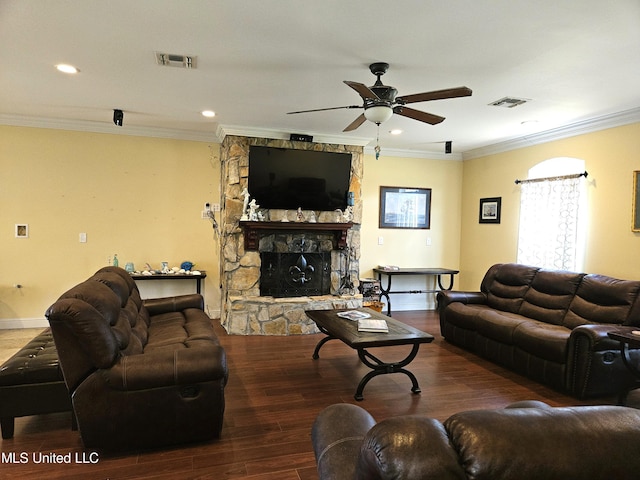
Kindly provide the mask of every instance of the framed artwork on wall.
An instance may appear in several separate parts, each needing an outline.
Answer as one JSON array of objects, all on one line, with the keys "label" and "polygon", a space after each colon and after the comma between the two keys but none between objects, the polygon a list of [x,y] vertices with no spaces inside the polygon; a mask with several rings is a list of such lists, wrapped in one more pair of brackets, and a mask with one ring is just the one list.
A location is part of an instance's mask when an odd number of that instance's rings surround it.
[{"label": "framed artwork on wall", "polygon": [[640,171],[633,171],[633,180],[632,221],[632,232],[640,232]]},{"label": "framed artwork on wall", "polygon": [[380,207],[379,228],[430,229],[430,221],[431,189],[426,188],[392,187],[380,186]]},{"label": "framed artwork on wall", "polygon": [[501,215],[501,197],[494,197],[490,198],[480,198],[479,215],[479,223],[488,223],[499,224]]}]

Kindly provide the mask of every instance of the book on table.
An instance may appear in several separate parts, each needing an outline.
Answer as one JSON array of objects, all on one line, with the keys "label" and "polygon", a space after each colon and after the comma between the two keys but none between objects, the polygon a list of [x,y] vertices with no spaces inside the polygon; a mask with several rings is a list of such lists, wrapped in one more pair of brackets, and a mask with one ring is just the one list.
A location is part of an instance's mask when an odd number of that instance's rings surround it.
[{"label": "book on table", "polygon": [[358,319],[358,331],[363,332],[371,332],[388,333],[388,326],[386,321],[382,319]]}]

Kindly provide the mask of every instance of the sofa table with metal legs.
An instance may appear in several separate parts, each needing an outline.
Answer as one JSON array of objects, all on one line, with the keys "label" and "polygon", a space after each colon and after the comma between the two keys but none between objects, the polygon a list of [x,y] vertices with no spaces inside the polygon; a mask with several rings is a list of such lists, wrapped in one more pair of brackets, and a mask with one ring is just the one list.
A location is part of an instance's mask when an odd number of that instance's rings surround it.
[{"label": "sofa table with metal legs", "polygon": [[[400,275],[401,276],[435,276],[437,284],[440,290],[450,290],[452,289],[454,281],[454,276],[460,271],[443,268],[400,268],[396,269],[374,268],[373,271],[377,274],[381,289],[380,296],[386,298],[387,302],[387,315],[391,316],[391,307],[390,294],[405,294],[436,293],[440,291],[436,289],[418,290],[391,291],[391,286],[392,276]],[[449,275],[449,284],[445,287],[442,282],[442,276]],[[383,275],[387,276],[386,287],[383,283],[382,279]]]},{"label": "sofa table with metal legs", "polygon": [[[359,382],[354,398],[358,401],[363,400],[363,391],[367,383],[373,378],[379,375],[395,373],[402,373],[408,376],[412,383],[411,391],[416,394],[421,392],[418,382],[414,374],[405,368],[417,355],[420,344],[433,342],[434,338],[431,334],[424,332],[384,315],[367,308],[357,309],[366,312],[373,318],[386,320],[390,332],[386,333],[358,332],[357,321],[342,318],[336,314],[346,309],[326,310],[308,310],[304,313],[316,323],[321,332],[327,335],[318,342],[313,353],[313,359],[318,359],[321,347],[330,340],[337,339],[356,350],[362,363],[371,369]],[[385,362],[372,354],[369,349],[395,345],[411,345],[411,351],[403,360],[396,362]]]}]

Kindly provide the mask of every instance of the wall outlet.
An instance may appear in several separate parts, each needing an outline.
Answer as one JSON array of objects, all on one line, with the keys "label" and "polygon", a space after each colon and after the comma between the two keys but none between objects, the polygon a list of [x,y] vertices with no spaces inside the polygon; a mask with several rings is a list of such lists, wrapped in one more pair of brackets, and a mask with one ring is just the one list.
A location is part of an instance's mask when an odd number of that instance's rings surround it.
[{"label": "wall outlet", "polygon": [[201,219],[208,219],[209,217],[209,211],[205,210],[204,209],[201,213]]},{"label": "wall outlet", "polygon": [[383,245],[384,243],[384,238],[381,236],[379,236],[378,239],[378,245]]},{"label": "wall outlet", "polygon": [[221,211],[220,210],[220,205],[219,203],[215,203],[211,205],[211,209],[215,212]]},{"label": "wall outlet", "polygon": [[83,232],[81,233],[79,233],[79,242],[82,243],[86,243],[87,241],[87,234]]}]

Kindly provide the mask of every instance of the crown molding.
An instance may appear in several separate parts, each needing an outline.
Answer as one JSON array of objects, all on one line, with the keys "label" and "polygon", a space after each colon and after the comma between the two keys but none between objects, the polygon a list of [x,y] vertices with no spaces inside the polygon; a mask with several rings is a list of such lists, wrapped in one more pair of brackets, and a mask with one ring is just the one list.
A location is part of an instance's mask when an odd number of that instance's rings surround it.
[{"label": "crown molding", "polygon": [[216,137],[214,132],[204,132],[188,130],[182,130],[154,127],[149,127],[131,126],[127,125],[120,127],[110,123],[75,120],[59,119],[40,117],[33,117],[14,115],[4,115],[0,114],[0,124],[4,125],[64,130],[97,133],[158,138],[186,140],[193,141],[209,142],[216,141]]},{"label": "crown molding", "polygon": [[[389,157],[414,158],[436,160],[463,161],[463,153],[456,153],[446,154],[442,152],[402,149],[397,149],[381,147],[380,158]],[[369,146],[364,148],[364,154],[375,156],[375,147]]]},{"label": "crown molding", "polygon": [[331,135],[303,132],[284,132],[280,130],[229,125],[219,125],[216,131],[216,136],[221,143],[227,135],[284,140],[289,140],[291,133],[307,134],[313,136],[313,143],[321,143],[356,146],[366,146],[372,139],[342,135]]},{"label": "crown molding", "polygon": [[579,135],[585,134],[638,122],[640,122],[640,107],[624,111],[590,119],[541,132],[486,146],[464,152],[462,156],[466,160],[509,151],[517,149],[550,142]]},{"label": "crown molding", "polygon": [[[231,135],[288,140],[291,132],[284,132],[280,130],[226,125],[218,125],[215,132],[132,126],[119,127],[106,122],[96,122],[0,114],[0,125],[6,125],[122,135],[172,139],[205,142],[222,142],[226,135]],[[634,123],[640,122],[640,106],[625,111],[582,121],[541,132],[469,150],[462,153],[445,154],[441,152],[383,148],[380,156],[461,161],[508,151]],[[365,154],[375,155],[374,147],[369,146],[370,138],[336,135],[316,134],[312,132],[294,132],[312,135],[315,142],[344,145],[363,146]]]}]

